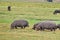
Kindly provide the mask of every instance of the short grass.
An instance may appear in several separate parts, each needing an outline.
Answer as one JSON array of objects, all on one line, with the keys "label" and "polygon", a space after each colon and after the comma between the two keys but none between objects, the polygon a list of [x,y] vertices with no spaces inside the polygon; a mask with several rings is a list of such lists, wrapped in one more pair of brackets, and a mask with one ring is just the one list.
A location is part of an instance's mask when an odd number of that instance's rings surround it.
[{"label": "short grass", "polygon": [[[57,29],[55,32],[53,30],[52,32],[47,30],[43,31],[38,31],[32,30],[33,24],[38,22],[41,21],[50,20],[55,21],[58,25],[60,22],[60,14],[54,15],[53,14],[54,10],[59,9],[60,9],[60,3],[32,3],[28,2],[30,3],[26,2],[28,3],[22,2],[0,2],[0,40],[60,40],[60,30]],[[18,28],[18,29],[11,30],[10,27],[11,23],[15,20],[19,20],[20,19],[24,19],[28,21],[30,26],[31,27],[28,27],[25,29]],[[11,11],[8,11],[7,8],[8,5],[11,5],[12,8]]]}]

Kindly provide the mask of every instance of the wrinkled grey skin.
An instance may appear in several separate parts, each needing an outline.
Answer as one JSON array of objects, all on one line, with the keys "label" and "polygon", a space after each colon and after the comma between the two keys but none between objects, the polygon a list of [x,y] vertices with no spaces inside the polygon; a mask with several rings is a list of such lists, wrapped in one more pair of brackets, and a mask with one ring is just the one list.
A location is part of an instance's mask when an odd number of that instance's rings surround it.
[{"label": "wrinkled grey skin", "polygon": [[57,24],[57,29],[58,27],[60,31],[60,24]]},{"label": "wrinkled grey skin", "polygon": [[[54,32],[57,28],[56,23],[51,21],[45,21],[40,23],[39,23],[36,28],[37,30],[43,30],[44,32],[45,29],[53,31],[54,29]],[[39,28],[40,29],[38,29],[38,28]]]},{"label": "wrinkled grey skin", "polygon": [[29,27],[29,25],[28,21],[24,20],[15,20],[11,25],[11,29],[12,29],[16,28],[17,30],[17,27],[21,27],[22,29],[26,27]]}]

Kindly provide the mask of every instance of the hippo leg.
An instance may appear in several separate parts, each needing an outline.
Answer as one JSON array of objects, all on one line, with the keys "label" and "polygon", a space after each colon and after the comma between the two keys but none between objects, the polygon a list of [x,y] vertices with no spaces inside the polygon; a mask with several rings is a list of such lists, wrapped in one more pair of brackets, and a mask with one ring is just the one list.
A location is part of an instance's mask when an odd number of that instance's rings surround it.
[{"label": "hippo leg", "polygon": [[26,27],[25,25],[24,28]]},{"label": "hippo leg", "polygon": [[40,29],[42,31],[44,31],[44,28],[43,30],[41,26]]},{"label": "hippo leg", "polygon": [[51,27],[51,31],[54,31],[52,29]]},{"label": "hippo leg", "polygon": [[56,28],[53,28],[54,32]]},{"label": "hippo leg", "polygon": [[54,30],[55,32],[55,29]]}]

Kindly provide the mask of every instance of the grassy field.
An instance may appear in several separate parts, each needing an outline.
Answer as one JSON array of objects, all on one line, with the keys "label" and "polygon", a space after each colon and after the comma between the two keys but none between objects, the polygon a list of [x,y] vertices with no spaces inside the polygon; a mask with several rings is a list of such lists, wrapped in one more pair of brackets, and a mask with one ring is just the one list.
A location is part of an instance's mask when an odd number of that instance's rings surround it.
[{"label": "grassy field", "polygon": [[[28,3],[22,2],[0,2],[0,40],[60,40],[60,30],[57,29],[55,32],[51,31],[53,32],[49,31],[45,30],[47,31],[36,31],[31,29],[33,26],[33,24],[39,22],[39,21],[52,20],[56,22],[58,25],[60,22],[60,14],[54,15],[53,14],[54,10],[59,9],[60,9],[60,3],[32,3],[28,2],[30,3],[26,2]],[[30,26],[29,28],[23,29],[17,28],[19,29],[10,30],[10,25],[14,20],[18,20],[19,19],[24,19],[28,21]],[[11,11],[7,11],[7,6],[10,5],[11,5],[12,8]]]}]

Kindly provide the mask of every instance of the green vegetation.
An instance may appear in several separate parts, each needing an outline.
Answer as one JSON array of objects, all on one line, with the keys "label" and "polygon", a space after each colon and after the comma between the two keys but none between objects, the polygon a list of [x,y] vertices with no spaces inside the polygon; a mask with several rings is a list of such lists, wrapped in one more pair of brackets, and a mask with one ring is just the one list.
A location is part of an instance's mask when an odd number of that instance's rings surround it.
[{"label": "green vegetation", "polygon": [[[60,3],[32,3],[28,2],[30,3],[26,2],[28,3],[24,2],[0,2],[0,40],[60,40],[60,30],[56,30],[55,32],[47,31],[48,30],[44,31],[38,31],[32,30],[33,24],[39,22],[39,21],[52,20],[56,22],[57,24],[60,23],[60,14],[54,15],[53,14],[54,10],[59,9],[60,9]],[[30,27],[25,29],[20,29],[20,28],[12,30],[10,30],[10,25],[14,20],[18,20],[19,19],[24,19],[28,21],[29,21]],[[10,4],[12,8],[11,11],[7,11],[7,6],[9,6]]]}]

